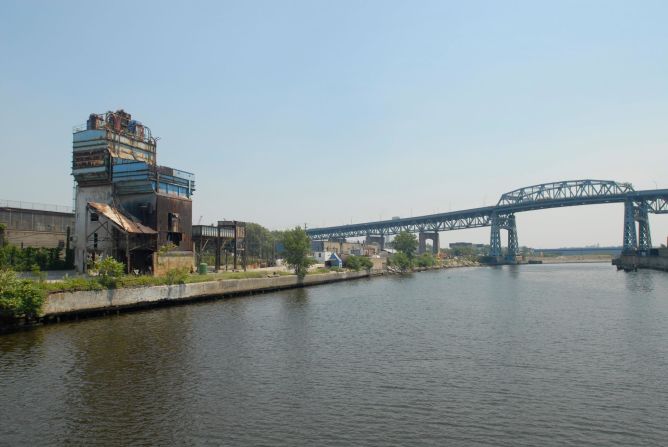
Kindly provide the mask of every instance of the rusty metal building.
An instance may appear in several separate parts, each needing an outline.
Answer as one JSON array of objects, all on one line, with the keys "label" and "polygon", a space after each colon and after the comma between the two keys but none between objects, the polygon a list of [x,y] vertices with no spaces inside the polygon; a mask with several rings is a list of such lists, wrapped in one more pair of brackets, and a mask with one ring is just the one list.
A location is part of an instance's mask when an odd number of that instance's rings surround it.
[{"label": "rusty metal building", "polygon": [[170,267],[193,265],[192,222],[192,195],[195,189],[194,174],[156,164],[156,142],[149,128],[132,118],[130,114],[122,110],[100,114],[91,114],[86,124],[74,129],[72,173],[76,182],[74,249],[76,269],[83,272],[98,256],[111,256],[125,263],[129,271],[154,272],[160,270],[157,264],[165,264],[156,256],[171,254],[179,263],[169,262]]}]

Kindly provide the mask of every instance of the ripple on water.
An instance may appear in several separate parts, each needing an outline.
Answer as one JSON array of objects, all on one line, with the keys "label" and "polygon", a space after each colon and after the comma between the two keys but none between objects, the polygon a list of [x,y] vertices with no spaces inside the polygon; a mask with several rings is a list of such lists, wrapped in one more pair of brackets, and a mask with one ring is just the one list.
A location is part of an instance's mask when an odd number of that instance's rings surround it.
[{"label": "ripple on water", "polygon": [[326,446],[361,445],[663,445],[668,437],[666,418],[668,407],[668,274],[657,272],[618,273],[605,264],[463,269],[366,280],[154,310],[49,326],[0,337],[0,445],[105,444],[322,445]]}]

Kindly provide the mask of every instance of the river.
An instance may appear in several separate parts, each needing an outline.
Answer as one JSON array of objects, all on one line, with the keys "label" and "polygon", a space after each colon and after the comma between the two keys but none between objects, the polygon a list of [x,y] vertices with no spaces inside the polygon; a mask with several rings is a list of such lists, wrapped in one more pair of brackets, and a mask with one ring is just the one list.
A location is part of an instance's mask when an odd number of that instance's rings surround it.
[{"label": "river", "polygon": [[668,444],[668,274],[654,271],[620,272],[605,264],[574,264],[465,268],[369,279],[68,322],[0,336],[0,445],[224,445],[321,446],[490,445],[515,446],[555,445],[646,446]]}]

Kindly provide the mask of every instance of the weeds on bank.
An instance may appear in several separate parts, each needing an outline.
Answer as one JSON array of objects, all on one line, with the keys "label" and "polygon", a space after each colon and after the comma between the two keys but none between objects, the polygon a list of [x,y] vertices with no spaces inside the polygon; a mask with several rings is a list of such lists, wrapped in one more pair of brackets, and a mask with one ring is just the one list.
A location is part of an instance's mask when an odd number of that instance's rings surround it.
[{"label": "weeds on bank", "polygon": [[45,299],[46,293],[43,287],[43,282],[19,278],[14,271],[7,269],[2,269],[0,272],[0,317],[7,317],[11,318],[22,317],[30,318],[38,314]]},{"label": "weeds on bank", "polygon": [[158,277],[141,275],[142,276],[125,275],[105,278],[100,276],[88,277],[66,277],[61,281],[41,284],[48,293],[59,292],[90,291],[111,289],[145,287],[154,286],[183,284],[236,279],[264,278],[270,276],[284,276],[293,274],[286,272],[277,272],[277,274],[269,274],[255,271],[245,272],[224,272],[204,275],[192,274],[186,269],[174,269],[169,271],[163,276]]},{"label": "weeds on bank", "polygon": [[[174,269],[167,272],[162,277],[124,275],[119,267],[109,261],[100,265],[96,276],[86,277],[71,277],[65,276],[62,280],[54,282],[45,282],[44,275],[36,270],[32,273],[36,279],[20,279],[14,271],[7,269],[0,270],[0,319],[5,316],[10,318],[23,317],[31,318],[38,315],[47,294],[59,292],[94,291],[123,288],[130,288],[193,283],[238,279],[249,279],[295,275],[291,272],[274,272],[258,271],[236,272],[223,272],[204,275],[192,274],[186,269]],[[334,269],[320,268],[308,274],[328,273],[342,269]]]}]

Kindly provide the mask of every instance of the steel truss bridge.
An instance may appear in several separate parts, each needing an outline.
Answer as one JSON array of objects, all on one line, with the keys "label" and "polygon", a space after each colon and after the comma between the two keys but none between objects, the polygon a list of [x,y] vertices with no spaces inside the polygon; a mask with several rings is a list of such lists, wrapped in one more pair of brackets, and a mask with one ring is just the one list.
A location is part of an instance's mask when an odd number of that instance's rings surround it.
[{"label": "steel truss bridge", "polygon": [[514,262],[519,251],[515,213],[560,207],[617,203],[624,203],[623,252],[647,254],[652,247],[648,215],[652,213],[657,214],[668,214],[668,189],[662,189],[635,191],[630,183],[623,183],[607,180],[592,180],[588,179],[556,182],[529,186],[503,194],[496,205],[451,212],[414,217],[328,227],[307,229],[307,234],[313,240],[339,240],[351,237],[367,237],[367,241],[378,241],[383,247],[386,236],[397,234],[403,231],[419,234],[420,251],[424,253],[426,240],[432,240],[434,253],[438,250],[438,232],[491,226],[490,247],[490,256],[501,260],[501,230],[507,230],[508,248],[506,252],[506,261]]}]

